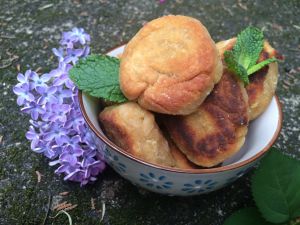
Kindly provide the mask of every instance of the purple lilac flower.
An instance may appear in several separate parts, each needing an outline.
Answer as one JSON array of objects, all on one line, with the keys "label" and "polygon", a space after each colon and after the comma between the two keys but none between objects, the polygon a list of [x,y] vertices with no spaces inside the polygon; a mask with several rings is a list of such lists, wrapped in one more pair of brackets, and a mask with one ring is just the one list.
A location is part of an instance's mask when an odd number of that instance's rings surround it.
[{"label": "purple lilac flower", "polygon": [[80,145],[81,139],[79,135],[76,135],[71,138],[70,139],[66,146],[66,151],[67,150],[68,150],[70,153],[71,149],[67,149],[68,148],[71,148],[75,151],[79,152],[80,150],[80,155],[82,155],[84,151],[81,150],[81,146]]},{"label": "purple lilac flower", "polygon": [[73,93],[72,90],[68,89],[66,89],[62,86],[58,86],[56,92],[56,97],[59,104],[63,104],[65,101],[65,103],[69,100],[70,100],[71,97],[73,97]]},{"label": "purple lilac flower", "polygon": [[88,159],[84,159],[82,165],[83,163],[82,167],[85,168],[84,179],[83,183],[87,183],[89,178],[95,178],[96,175],[105,168],[105,164],[102,162],[104,161],[96,160],[93,158],[86,158]]},{"label": "purple lilac flower", "polygon": [[90,36],[86,33],[85,33],[84,29],[80,28],[73,28],[72,31],[66,32],[63,33],[63,36],[61,41],[61,45],[65,46],[68,48],[73,48],[75,44],[79,44],[83,45],[88,44],[86,43],[90,41]]},{"label": "purple lilac flower", "polygon": [[72,34],[73,38],[78,39],[73,41],[75,41],[75,42],[79,41],[81,45],[85,45],[86,43],[90,41],[90,35],[89,35],[85,32],[83,28],[73,28],[72,30]]},{"label": "purple lilac flower", "polygon": [[70,110],[70,105],[66,104],[55,104],[55,103],[50,105],[52,111],[52,115],[49,118],[50,121],[59,121],[63,123],[65,123],[67,120],[67,114]]},{"label": "purple lilac flower", "polygon": [[99,172],[103,170],[105,165],[104,164],[104,163],[99,160],[95,160],[94,158],[88,158],[83,160],[83,164],[82,166],[88,169],[85,172],[85,179],[86,179],[91,176],[96,176]]},{"label": "purple lilac flower", "polygon": [[44,122],[48,122],[50,117],[51,117],[53,113],[51,105],[54,104],[50,102],[46,102],[45,106],[44,104],[44,110],[45,108],[43,115],[42,113],[41,118]]},{"label": "purple lilac flower", "polygon": [[73,62],[72,63],[74,64],[72,65],[77,64],[75,63],[79,60],[79,56],[80,58],[84,53],[84,49],[67,49],[67,55],[69,55],[65,57],[64,62],[67,63]]},{"label": "purple lilac flower", "polygon": [[46,73],[41,76],[39,76],[36,72],[32,72],[31,75],[31,80],[34,82],[31,82],[31,89],[35,89],[39,88],[43,89],[43,90],[48,88],[47,83],[50,80],[51,76],[51,75]]},{"label": "purple lilac flower", "polygon": [[[86,149],[83,153],[83,155],[82,155],[84,159],[83,162],[87,159],[90,158],[94,158],[96,156],[97,152],[96,153],[95,148],[88,148],[90,149]],[[86,165],[85,163],[84,165]]]},{"label": "purple lilac flower", "polygon": [[73,94],[72,98],[73,104],[72,102],[74,109],[76,109],[78,108],[79,110],[79,101],[77,96],[78,94],[78,90],[76,86],[71,90],[73,90]]},{"label": "purple lilac flower", "polygon": [[54,103],[58,102],[58,101],[54,94],[56,93],[57,88],[54,86],[50,86],[52,87],[37,87],[37,91],[40,96],[37,100],[37,103],[40,104],[46,104],[47,102]]},{"label": "purple lilac flower", "polygon": [[20,87],[21,87],[25,84],[29,85],[29,79],[31,76],[31,70],[27,70],[24,75],[21,73],[20,72],[17,76],[17,80],[20,82],[16,85]]},{"label": "purple lilac flower", "polygon": [[69,139],[68,134],[68,130],[59,124],[60,123],[53,122],[49,128],[48,132],[45,133],[43,138],[44,138],[45,141],[50,142],[55,140],[56,144],[60,146],[61,145],[68,142]]},{"label": "purple lilac flower", "polygon": [[[81,134],[82,142],[86,143],[92,148],[96,148],[94,143],[93,138],[90,132],[85,132],[82,136]],[[83,129],[83,127],[80,128]]]},{"label": "purple lilac flower", "polygon": [[61,164],[64,164],[65,168],[68,169],[68,167],[72,168],[71,171],[75,171],[73,169],[78,163],[78,159],[76,155],[72,152],[71,153],[63,152],[60,156],[60,160]]},{"label": "purple lilac flower", "polygon": [[46,144],[43,148],[43,153],[46,157],[50,159],[54,159],[59,156],[62,152],[62,150],[61,146],[56,145],[50,142],[46,142]]},{"label": "purple lilac flower", "polygon": [[44,110],[43,105],[36,103],[38,102],[32,101],[27,103],[26,103],[24,108],[21,109],[21,111],[27,113],[27,114],[31,114],[31,118],[34,120],[37,120],[40,114],[41,115],[45,113],[45,108]]},{"label": "purple lilac flower", "polygon": [[56,78],[53,82],[53,86],[67,85],[66,86],[67,88],[72,89],[74,86],[73,82],[69,79],[68,72],[72,67],[70,64],[67,64],[63,62],[62,61],[59,65],[59,67],[57,69],[50,72],[53,77],[57,77]]},{"label": "purple lilac flower", "polygon": [[26,134],[26,138],[31,141],[31,149],[35,152],[44,154],[48,158],[52,160],[49,164],[50,166],[59,165],[55,173],[65,175],[64,180],[67,180],[79,182],[83,185],[96,180],[96,176],[104,170],[105,166],[103,155],[103,149],[98,150],[96,146],[80,111],[77,97],[78,90],[69,78],[68,73],[74,64],[81,58],[86,56],[91,52],[88,44],[90,40],[90,36],[81,28],[74,28],[72,31],[64,32],[59,48],[52,49],[53,53],[57,58],[59,63],[58,68],[40,76],[35,71],[27,70],[24,75],[20,73],[17,75],[18,83],[13,90],[18,97],[17,103],[24,106],[21,111],[31,115],[29,131]]},{"label": "purple lilac flower", "polygon": [[83,118],[80,111],[77,109],[72,108],[69,113],[67,117],[68,119],[65,124],[65,127],[68,129],[72,129],[79,133],[82,133],[81,137],[82,136],[84,131],[86,130],[86,126]]},{"label": "purple lilac flower", "polygon": [[69,68],[70,70],[72,67],[72,65],[67,64],[62,61],[61,63],[60,61],[58,68],[54,69],[55,70],[50,71],[51,76],[55,78],[59,78],[63,75],[66,74],[68,75]]},{"label": "purple lilac flower", "polygon": [[[78,157],[82,156],[83,152],[83,149],[80,147],[76,147],[69,145],[68,145],[64,148],[64,152],[60,155],[60,159],[63,163],[65,160],[65,162],[69,161],[72,166],[76,165],[76,164],[78,161]],[[70,162],[71,161],[73,162]]]},{"label": "purple lilac flower", "polygon": [[26,134],[26,138],[29,140],[31,140],[31,148],[34,149],[35,149],[40,141],[40,136],[36,131],[32,125],[31,127],[30,125],[29,130]]},{"label": "purple lilac flower", "polygon": [[38,121],[30,119],[29,121],[32,126],[38,129],[43,132],[48,129],[49,125],[50,124],[43,122],[45,121]]},{"label": "purple lilac flower", "polygon": [[18,105],[21,106],[27,103],[27,102],[34,101],[35,99],[34,95],[30,92],[30,85],[25,83],[21,86],[18,86],[20,85],[14,87],[13,90],[16,95],[18,95],[17,102]]},{"label": "purple lilac flower", "polygon": [[59,62],[63,62],[64,60],[64,52],[63,48],[59,47],[61,48],[55,49],[57,48],[53,48],[52,51],[55,56],[57,56]]}]

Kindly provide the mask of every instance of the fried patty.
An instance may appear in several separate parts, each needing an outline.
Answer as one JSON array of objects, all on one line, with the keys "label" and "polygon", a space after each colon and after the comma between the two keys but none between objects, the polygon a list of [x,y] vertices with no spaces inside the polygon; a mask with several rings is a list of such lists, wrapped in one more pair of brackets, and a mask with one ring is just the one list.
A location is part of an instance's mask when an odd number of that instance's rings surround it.
[{"label": "fried patty", "polygon": [[215,87],[212,92],[198,109],[192,114],[185,116],[165,116],[164,120],[164,124],[168,132],[172,139],[189,160],[198,165],[206,167],[211,167],[216,165],[233,155],[241,148],[244,143],[246,134],[248,129],[249,113],[248,97],[243,84],[229,71],[225,70],[220,81]]},{"label": "fried patty", "polygon": [[154,116],[152,113],[140,107],[137,103],[131,102],[121,104],[107,107],[99,114],[99,119],[106,135],[118,146],[129,153],[148,162],[160,165],[172,167],[176,166],[167,141],[164,137],[155,121]]},{"label": "fried patty", "polygon": [[[273,62],[266,66],[249,77],[250,84],[246,86],[247,93],[249,97],[250,115],[250,121],[256,118],[264,112],[270,103],[275,93],[276,88],[278,79],[278,66],[277,62]],[[275,49],[271,47],[269,43],[265,40],[263,50],[258,61],[259,62],[272,57],[276,57],[278,53]],[[231,50],[236,42],[236,37],[228,40],[219,42],[217,43],[217,47],[219,51],[222,58],[223,58],[223,53],[227,50]]]},{"label": "fried patty", "polygon": [[120,87],[125,96],[130,100],[137,101],[144,108],[156,112],[175,115],[184,115],[192,113],[204,100],[219,80],[222,74],[223,67],[222,62],[215,44],[205,26],[199,21],[190,17],[169,15],[151,21],[144,26],[128,43],[121,58],[120,71]]}]

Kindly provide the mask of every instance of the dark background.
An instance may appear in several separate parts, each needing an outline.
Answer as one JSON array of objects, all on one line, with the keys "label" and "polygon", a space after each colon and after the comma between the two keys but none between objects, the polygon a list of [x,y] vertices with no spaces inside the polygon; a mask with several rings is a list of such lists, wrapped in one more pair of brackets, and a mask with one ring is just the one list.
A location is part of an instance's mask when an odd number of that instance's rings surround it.
[{"label": "dark background", "polygon": [[[46,72],[57,65],[52,55],[51,49],[57,46],[62,31],[67,31],[74,27],[82,27],[92,36],[91,48],[94,53],[104,53],[113,47],[129,40],[145,22],[166,14],[181,14],[191,16],[201,20],[205,24],[215,41],[230,38],[249,25],[253,25],[263,29],[266,37],[275,48],[285,56],[285,61],[280,64],[280,77],[277,94],[283,104],[284,122],[281,134],[275,145],[287,154],[300,159],[299,143],[300,139],[300,111],[299,80],[300,66],[299,62],[300,54],[300,1],[259,0],[251,1],[233,0],[227,1],[167,0],[161,4],[156,0],[105,1],[80,1],[76,0],[62,1],[24,1],[18,0],[6,1],[0,0],[0,151],[0,224],[42,224],[49,208],[48,200],[52,198],[52,204],[66,201],[78,206],[69,212],[73,219],[74,224],[136,225],[145,224],[163,225],[167,224],[202,225],[221,225],[226,217],[236,210],[253,204],[250,191],[250,173],[230,186],[210,194],[191,198],[166,197],[144,191],[135,187],[108,168],[95,184],[80,188],[77,183],[64,182],[62,178],[54,174],[55,168],[49,168],[47,158],[31,152],[29,142],[24,138],[29,124],[29,117],[20,113],[12,89],[16,83],[17,67],[19,63],[22,72],[29,68],[36,69],[41,66],[41,72]],[[66,216],[60,216],[55,219],[48,218],[45,224],[67,224]],[[106,205],[104,220],[100,223],[102,203]],[[36,170],[42,174],[42,181],[38,183]],[[94,199],[96,209],[91,209],[91,198]],[[60,197],[60,192],[70,192],[67,196]],[[56,212],[49,210],[49,216],[54,216]]]}]

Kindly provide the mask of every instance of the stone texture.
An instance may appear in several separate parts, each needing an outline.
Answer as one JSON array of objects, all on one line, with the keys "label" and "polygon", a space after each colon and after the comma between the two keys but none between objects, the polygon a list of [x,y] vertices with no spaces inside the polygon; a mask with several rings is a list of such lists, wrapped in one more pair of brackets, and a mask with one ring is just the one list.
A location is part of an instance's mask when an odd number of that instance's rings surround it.
[{"label": "stone texture", "polygon": [[[32,152],[25,138],[29,117],[20,113],[16,101],[16,97],[12,92],[12,88],[16,83],[17,67],[19,63],[22,73],[28,68],[36,69],[40,66],[43,73],[57,64],[52,57],[51,48],[56,47],[61,32],[76,26],[85,28],[92,37],[92,52],[103,53],[113,47],[129,40],[145,22],[162,15],[171,14],[185,14],[199,19],[206,25],[215,41],[229,38],[247,26],[254,25],[263,29],[267,38],[285,57],[285,61],[280,64],[280,79],[277,92],[283,105],[284,121],[282,132],[275,145],[287,154],[300,159],[300,118],[299,76],[300,70],[300,45],[299,41],[300,31],[300,2],[296,0],[279,1],[265,0],[244,1],[240,0],[217,1],[191,0],[167,0],[162,4],[154,0],[109,1],[105,0],[96,1],[62,0],[49,1],[17,0],[3,0],[0,9],[0,112],[0,224],[66,224],[68,218],[61,215],[54,219],[55,212],[47,208],[53,208],[55,203],[66,201],[78,206],[69,212],[75,224],[135,225],[150,224],[221,225],[226,217],[236,210],[253,204],[250,191],[250,173],[230,186],[210,194],[191,198],[166,197],[144,191],[137,188],[118,176],[115,172],[108,168],[95,184],[80,188],[78,184],[64,182],[62,178],[54,174],[54,168],[49,168],[47,159]],[[100,223],[103,204],[106,208],[103,221]],[[38,183],[36,170],[43,175]],[[95,209],[92,209],[91,198],[93,198]],[[70,192],[64,196],[59,196],[63,192]]]}]

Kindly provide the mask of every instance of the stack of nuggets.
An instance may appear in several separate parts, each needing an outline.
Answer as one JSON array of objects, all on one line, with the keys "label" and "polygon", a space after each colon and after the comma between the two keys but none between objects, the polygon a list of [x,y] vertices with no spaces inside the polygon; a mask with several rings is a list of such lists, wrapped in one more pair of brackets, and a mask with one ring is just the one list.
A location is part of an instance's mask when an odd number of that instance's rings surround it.
[{"label": "stack of nuggets", "polygon": [[[236,153],[243,146],[248,129],[249,121],[255,118],[263,112],[270,102],[276,87],[278,72],[277,63],[273,63],[254,74],[246,88],[235,76],[225,68],[223,70],[222,56],[225,50],[230,50],[235,42],[235,38],[215,44],[205,27],[198,20],[183,16],[166,16],[147,23],[127,45],[121,59],[120,76],[121,89],[125,96],[132,102],[106,107],[99,115],[99,119],[106,134],[115,144],[136,157],[148,162],[164,166],[185,169],[191,169],[216,166]],[[261,59],[272,57],[276,52],[266,41]],[[155,119],[156,112],[159,117],[160,127]]]}]

